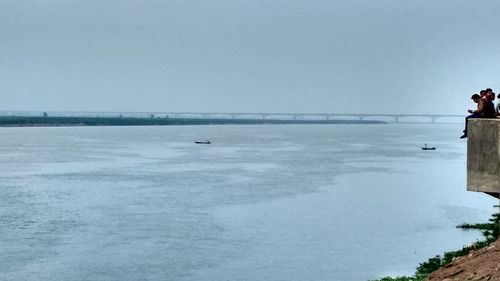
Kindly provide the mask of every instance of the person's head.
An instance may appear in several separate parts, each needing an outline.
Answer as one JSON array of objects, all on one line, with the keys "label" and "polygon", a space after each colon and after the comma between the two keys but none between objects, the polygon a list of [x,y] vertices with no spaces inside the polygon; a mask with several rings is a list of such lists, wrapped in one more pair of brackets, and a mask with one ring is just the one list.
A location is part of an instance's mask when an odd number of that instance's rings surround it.
[{"label": "person's head", "polygon": [[489,101],[494,100],[494,94],[492,89],[490,88],[486,88],[485,91],[485,95],[484,95]]},{"label": "person's head", "polygon": [[489,101],[493,101],[495,97],[494,98],[494,93],[491,91],[487,91],[484,96],[484,99],[489,102]]},{"label": "person's head", "polygon": [[471,97],[472,100],[476,103],[478,103],[481,98],[481,96],[477,94],[473,94]]},{"label": "person's head", "polygon": [[479,95],[481,96],[479,97],[484,97],[486,93],[486,90],[481,90]]},{"label": "person's head", "polygon": [[500,99],[500,94],[499,95],[498,93],[497,98]]}]

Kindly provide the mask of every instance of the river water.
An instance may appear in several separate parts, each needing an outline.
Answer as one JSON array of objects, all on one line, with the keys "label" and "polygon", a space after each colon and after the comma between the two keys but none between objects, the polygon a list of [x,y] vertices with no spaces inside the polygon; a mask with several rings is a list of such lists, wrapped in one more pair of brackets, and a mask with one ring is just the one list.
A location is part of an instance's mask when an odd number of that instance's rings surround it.
[{"label": "river water", "polygon": [[[455,229],[456,225],[466,222],[483,222],[488,220],[498,201],[485,195],[466,191],[466,142],[458,139],[462,125],[428,125],[390,124],[386,125],[318,125],[113,127],[0,128],[0,280],[171,280],[186,281],[213,280],[284,281],[323,280],[366,280],[389,275],[412,274],[418,264],[437,254],[458,248],[481,237],[478,232]],[[422,151],[419,147],[425,143],[438,147],[437,151]],[[212,140],[212,145],[195,145],[194,140]]]}]

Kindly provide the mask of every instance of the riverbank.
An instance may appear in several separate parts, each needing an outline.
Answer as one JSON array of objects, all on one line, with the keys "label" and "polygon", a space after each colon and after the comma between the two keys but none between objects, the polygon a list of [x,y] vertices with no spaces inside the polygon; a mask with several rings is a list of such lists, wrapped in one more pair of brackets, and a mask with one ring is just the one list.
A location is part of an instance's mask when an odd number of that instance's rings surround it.
[{"label": "riverbank", "polygon": [[374,281],[439,281],[486,280],[500,280],[500,243],[499,239],[500,227],[500,212],[496,212],[491,218],[488,223],[468,224],[463,224],[456,227],[466,230],[474,229],[481,231],[485,240],[473,242],[459,250],[445,253],[441,256],[438,255],[420,264],[417,268],[416,272],[413,276],[387,277]]},{"label": "riverbank", "polygon": [[430,281],[446,280],[450,281],[473,280],[500,280],[500,240],[497,239],[495,242],[484,248],[477,250],[472,250],[468,255],[457,258],[449,264],[438,270],[430,275],[427,280]]},{"label": "riverbank", "polygon": [[121,117],[90,117],[58,116],[54,117],[32,116],[0,116],[0,127],[42,127],[65,126],[143,126],[166,125],[247,125],[270,124],[387,124],[383,121],[357,120],[291,120],[269,119],[246,119],[204,118],[143,118]]}]

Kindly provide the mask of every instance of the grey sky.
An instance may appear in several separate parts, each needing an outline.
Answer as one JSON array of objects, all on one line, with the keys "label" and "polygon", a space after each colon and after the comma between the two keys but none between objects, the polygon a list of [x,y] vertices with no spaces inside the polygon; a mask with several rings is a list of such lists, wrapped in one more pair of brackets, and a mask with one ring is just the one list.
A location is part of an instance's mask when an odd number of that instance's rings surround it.
[{"label": "grey sky", "polygon": [[203,0],[144,0],[138,1],[116,0],[0,0],[0,110],[83,111],[143,111],[284,112],[445,113],[464,114],[473,106],[469,97],[485,86],[500,92],[500,1],[426,0],[295,0]]}]

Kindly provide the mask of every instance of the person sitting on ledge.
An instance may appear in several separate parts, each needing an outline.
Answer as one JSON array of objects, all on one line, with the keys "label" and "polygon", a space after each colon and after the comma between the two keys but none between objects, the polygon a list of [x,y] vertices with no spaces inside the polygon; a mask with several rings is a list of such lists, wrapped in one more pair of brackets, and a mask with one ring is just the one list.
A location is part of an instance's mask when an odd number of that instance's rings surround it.
[{"label": "person sitting on ledge", "polygon": [[[485,105],[485,99],[483,99],[480,95],[476,94],[475,94],[471,96],[471,98],[476,104],[477,102],[477,106],[476,110],[468,110],[468,112],[472,114],[468,116],[465,119],[465,128],[463,131],[464,134],[460,137],[462,139],[467,137],[467,128],[468,120],[472,118],[481,118],[484,111]],[[487,93],[483,90],[479,93],[483,96]]]},{"label": "person sitting on ledge", "polygon": [[485,104],[484,111],[482,115],[482,118],[496,118],[497,113],[496,115],[495,105],[493,101],[495,100],[495,94],[491,88],[487,88],[485,91],[485,94],[483,98],[485,100]]},{"label": "person sitting on ledge", "polygon": [[497,99],[498,97],[496,109],[497,116],[500,116],[500,94],[498,94]]}]

